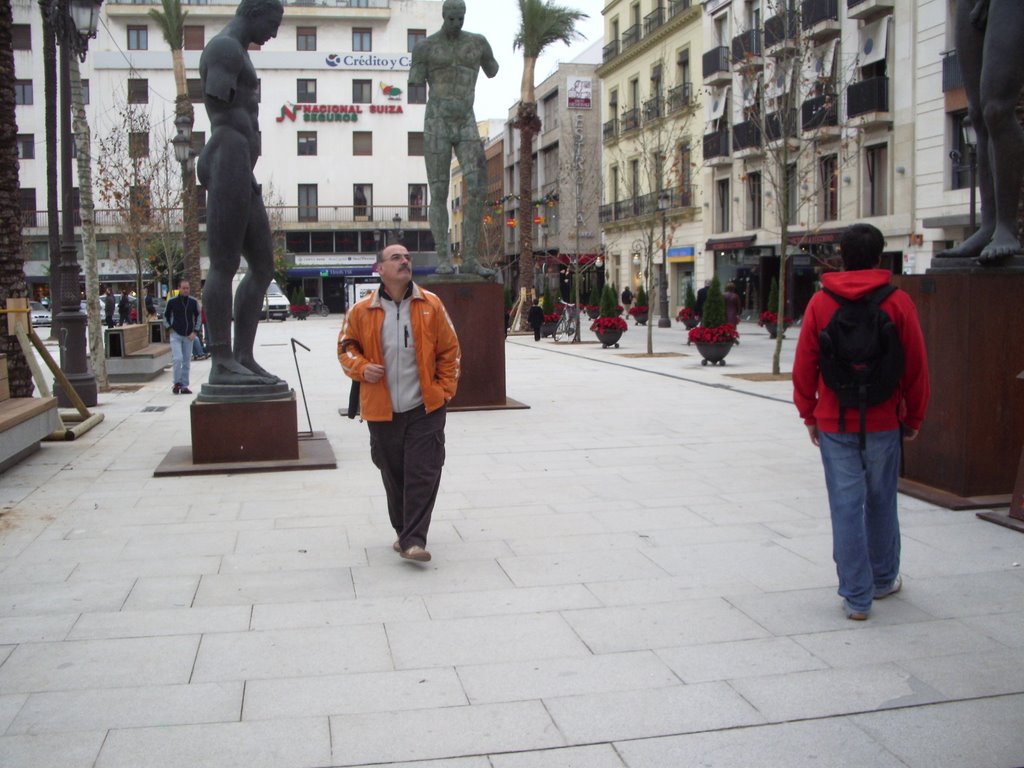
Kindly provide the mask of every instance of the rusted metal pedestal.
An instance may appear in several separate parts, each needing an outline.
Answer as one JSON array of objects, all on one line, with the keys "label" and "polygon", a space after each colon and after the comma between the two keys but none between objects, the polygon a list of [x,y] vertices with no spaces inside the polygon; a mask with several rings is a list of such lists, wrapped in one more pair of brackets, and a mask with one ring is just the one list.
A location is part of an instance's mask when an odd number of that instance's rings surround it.
[{"label": "rusted metal pedestal", "polygon": [[439,296],[446,307],[459,338],[462,354],[460,379],[456,396],[449,405],[449,410],[485,410],[529,407],[507,397],[505,371],[505,333],[502,285],[488,282],[460,282],[451,279],[436,281],[424,280],[426,288]]},{"label": "rusted metal pedestal", "polygon": [[949,272],[897,278],[896,283],[910,294],[920,314],[931,374],[932,400],[919,437],[904,445],[904,476],[900,482],[900,491],[954,510],[1009,506],[1024,442],[1024,399],[1020,395],[1017,375],[1024,367],[1024,327],[1019,318],[1019,301],[1024,292],[1024,274],[1001,272]]}]

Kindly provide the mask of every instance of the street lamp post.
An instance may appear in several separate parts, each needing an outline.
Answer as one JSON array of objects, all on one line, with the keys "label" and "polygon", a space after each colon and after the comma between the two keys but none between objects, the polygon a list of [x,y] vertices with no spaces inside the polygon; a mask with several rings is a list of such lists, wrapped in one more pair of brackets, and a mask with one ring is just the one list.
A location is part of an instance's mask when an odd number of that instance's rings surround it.
[{"label": "street lamp post", "polygon": [[194,115],[190,104],[186,100],[185,104],[178,107],[178,114],[175,119],[176,134],[171,141],[176,159],[181,165],[183,221],[183,251],[185,276],[192,287],[193,295],[198,298],[201,296],[201,270],[199,262],[199,236],[196,194],[194,179],[195,153],[192,147],[192,136],[194,121]]},{"label": "street lamp post", "polygon": [[401,228],[402,221],[402,217],[396,212],[392,220],[394,225],[393,234],[393,243],[400,243],[404,236],[404,233]]},{"label": "street lamp post", "polygon": [[[87,317],[81,310],[80,271],[75,244],[72,169],[75,149],[72,136],[70,82],[70,55],[75,54],[84,62],[88,48],[88,40],[95,37],[101,0],[54,0],[47,6],[47,15],[59,47],[60,85],[61,147],[62,237],[60,251],[60,310],[55,319],[61,324],[60,362],[63,373],[81,401],[88,407],[97,405],[97,382],[88,364],[86,339]],[[60,382],[54,382],[54,392],[61,407],[73,407],[75,403]]]},{"label": "street lamp post", "polygon": [[668,299],[667,260],[666,219],[666,213],[670,203],[669,192],[661,191],[658,197],[658,208],[661,214],[662,236],[662,259],[659,271],[659,313],[658,328],[665,328],[671,327],[671,320],[669,316]]}]

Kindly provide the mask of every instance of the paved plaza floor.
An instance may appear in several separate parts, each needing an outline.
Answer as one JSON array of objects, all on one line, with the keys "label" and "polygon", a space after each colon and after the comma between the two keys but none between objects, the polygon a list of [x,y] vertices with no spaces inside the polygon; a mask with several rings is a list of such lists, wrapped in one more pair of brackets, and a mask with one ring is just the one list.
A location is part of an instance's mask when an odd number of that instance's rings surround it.
[{"label": "paved plaza floor", "polygon": [[[506,341],[507,393],[530,409],[449,414],[447,460],[428,545],[434,561],[418,566],[395,555],[379,475],[370,462],[366,424],[340,417],[350,390],[335,359],[338,317],[260,324],[258,359],[298,387],[290,337],[310,347],[298,359],[313,429],[326,432],[339,463],[336,470],[157,479],[152,473],[171,447],[190,444],[189,397],[171,395],[171,375],[99,396],[104,422],[74,443],[51,443],[0,477],[0,765],[4,768],[315,768],[380,765],[426,768],[627,768],[823,766],[1011,768],[1024,762],[1024,535],[901,495],[904,588],[861,623],[846,620],[838,598],[820,460],[790,402],[790,384],[734,376],[769,372],[772,344],[763,330],[746,322],[724,368],[702,367],[679,326],[653,330],[656,357],[644,357],[646,330],[630,326],[618,349],[601,349],[587,330],[578,346],[514,335]],[[210,370],[207,360],[192,366],[195,390]],[[784,344],[784,371],[790,367],[796,330]]]}]

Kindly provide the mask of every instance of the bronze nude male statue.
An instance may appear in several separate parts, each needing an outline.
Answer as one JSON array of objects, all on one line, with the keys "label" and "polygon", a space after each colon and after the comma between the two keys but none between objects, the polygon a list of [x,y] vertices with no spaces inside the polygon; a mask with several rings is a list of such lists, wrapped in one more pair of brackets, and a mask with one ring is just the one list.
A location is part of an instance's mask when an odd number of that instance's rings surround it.
[{"label": "bronze nude male statue", "polygon": [[955,39],[966,91],[969,117],[977,135],[978,178],[981,206],[981,227],[958,247],[939,253],[940,257],[972,258],[982,265],[993,266],[1020,252],[1021,248],[1017,235],[1017,213],[1024,161],[1024,133],[1015,116],[1015,109],[1024,81],[1024,69],[1019,60],[1021,38],[1024,33],[1024,4],[1018,0],[960,0],[957,4]]},{"label": "bronze nude male statue", "polygon": [[461,0],[445,0],[442,7],[443,23],[441,30],[422,40],[413,50],[409,85],[430,84],[424,127],[425,160],[430,192],[429,220],[436,247],[438,262],[437,273],[452,274],[448,242],[448,201],[451,159],[453,149],[461,167],[467,185],[463,237],[463,271],[488,276],[494,271],[480,266],[477,261],[486,174],[484,152],[473,109],[476,81],[480,68],[490,78],[495,77],[499,68],[487,40],[481,35],[462,31],[466,4]]},{"label": "bronze nude male statue", "polygon": [[[197,162],[198,179],[207,190],[207,226],[210,266],[203,294],[209,332],[208,350],[213,360],[208,382],[212,385],[279,385],[282,380],[258,366],[252,354],[264,295],[273,277],[273,246],[268,217],[253,170],[261,152],[258,118],[258,92],[259,82],[247,50],[251,43],[262,44],[275,37],[284,14],[280,0],[242,0],[232,20],[204,47],[199,66],[206,109],[211,123],[211,136]],[[237,289],[234,301],[234,345],[232,349],[232,281],[244,254],[249,268]]]}]

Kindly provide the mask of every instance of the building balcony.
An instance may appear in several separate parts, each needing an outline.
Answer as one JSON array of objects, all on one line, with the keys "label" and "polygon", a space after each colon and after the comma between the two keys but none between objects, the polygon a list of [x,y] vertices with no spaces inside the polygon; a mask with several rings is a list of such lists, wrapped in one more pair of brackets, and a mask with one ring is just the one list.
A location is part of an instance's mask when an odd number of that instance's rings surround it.
[{"label": "building balcony", "polygon": [[693,88],[692,83],[686,82],[668,90],[667,96],[667,111],[671,113],[690,107],[693,103]]},{"label": "building balcony", "polygon": [[620,54],[620,44],[618,38],[603,47],[602,54],[602,62],[607,63]]},{"label": "building balcony", "polygon": [[620,123],[620,129],[622,133],[634,130],[640,127],[640,111],[636,108],[623,111]]},{"label": "building balcony", "polygon": [[959,90],[964,88],[964,83],[958,52],[954,49],[942,53],[942,89],[944,93]]},{"label": "building balcony", "polygon": [[810,138],[821,140],[840,136],[840,130],[838,123],[838,97],[835,93],[809,98],[802,103],[801,110],[801,129],[804,134],[814,134]]},{"label": "building balcony", "polygon": [[689,184],[679,188],[674,188],[637,196],[624,200],[604,204],[599,207],[599,223],[604,224],[629,220],[658,213],[660,211],[659,200],[666,197],[668,204],[666,210],[693,207],[693,192]]},{"label": "building balcony", "polygon": [[896,4],[896,0],[846,0],[847,6],[847,16],[852,19],[868,21],[880,16],[892,13]]},{"label": "building balcony", "polygon": [[658,7],[652,12],[646,15],[643,22],[644,33],[644,37],[650,36],[664,23],[665,19],[664,7]]},{"label": "building balcony", "polygon": [[840,35],[841,31],[839,17],[838,0],[803,0],[801,7],[801,22],[803,30],[806,36],[813,40],[820,41],[831,39]]},{"label": "building balcony", "polygon": [[709,50],[702,55],[702,70],[705,86],[714,87],[730,84],[732,77],[729,47],[721,46]]},{"label": "building balcony", "polygon": [[603,123],[602,130],[603,140],[608,141],[614,139],[618,134],[618,118],[612,118],[612,119]]},{"label": "building balcony", "polygon": [[797,137],[799,128],[799,115],[796,109],[788,111],[777,111],[766,115],[765,122],[765,138],[767,142],[772,143],[779,141],[784,138],[793,139]]},{"label": "building balcony", "polygon": [[602,204],[599,208],[599,224],[605,224],[614,221],[614,203],[608,203],[606,204]]},{"label": "building balcony", "polygon": [[847,118],[857,126],[862,127],[868,127],[887,124],[892,122],[892,116],[889,110],[889,97],[888,78],[883,76],[867,79],[850,85],[847,90]]},{"label": "building balcony", "polygon": [[670,0],[668,10],[669,17],[670,19],[691,8],[692,4],[692,0]]},{"label": "building balcony", "polygon": [[703,138],[703,155],[706,163],[710,165],[717,165],[733,162],[730,156],[729,137],[729,132],[728,127],[723,127],[712,133],[705,134]]},{"label": "building balcony", "polygon": [[797,48],[799,44],[799,14],[794,10],[786,10],[768,19],[764,25],[764,49],[770,55],[778,55]]},{"label": "building balcony", "polygon": [[750,120],[733,126],[733,154],[738,159],[756,156],[763,154],[763,144],[760,126],[756,121]]},{"label": "building balcony", "polygon": [[641,36],[641,28],[639,24],[635,24],[627,29],[622,33],[620,38],[622,51],[624,52],[639,41]]},{"label": "building balcony", "polygon": [[664,115],[664,107],[662,98],[658,95],[644,102],[643,107],[643,118],[645,122],[656,120]]},{"label": "building balcony", "polygon": [[754,28],[734,37],[732,41],[732,58],[734,64],[742,66],[763,66],[763,53],[761,32],[760,28]]}]

